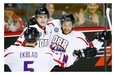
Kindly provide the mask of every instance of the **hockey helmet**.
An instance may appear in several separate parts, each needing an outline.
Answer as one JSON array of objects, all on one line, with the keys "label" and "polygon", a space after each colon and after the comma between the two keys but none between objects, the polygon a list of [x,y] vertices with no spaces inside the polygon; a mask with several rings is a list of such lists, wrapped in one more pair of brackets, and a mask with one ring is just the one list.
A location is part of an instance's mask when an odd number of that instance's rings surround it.
[{"label": "hockey helmet", "polygon": [[36,42],[39,38],[40,37],[39,32],[35,27],[28,27],[24,33],[24,37],[26,42]]},{"label": "hockey helmet", "polygon": [[49,17],[49,10],[48,12],[47,8],[43,7],[39,8],[35,11],[35,15],[37,18],[37,15],[42,15],[43,14],[48,15],[48,19]]},{"label": "hockey helmet", "polygon": [[64,14],[61,18],[61,24],[65,21],[71,21],[74,25],[75,20],[72,14]]}]

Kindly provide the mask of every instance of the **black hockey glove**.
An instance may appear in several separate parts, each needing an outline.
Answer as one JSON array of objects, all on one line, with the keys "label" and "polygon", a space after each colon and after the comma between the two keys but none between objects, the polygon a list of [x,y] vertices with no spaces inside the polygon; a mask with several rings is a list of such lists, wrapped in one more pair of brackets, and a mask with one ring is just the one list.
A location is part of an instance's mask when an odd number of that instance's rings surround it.
[{"label": "black hockey glove", "polygon": [[95,38],[102,42],[104,42],[104,40],[109,40],[107,39],[111,38],[111,32],[105,31],[101,31],[103,32],[98,32],[95,34]]},{"label": "black hockey glove", "polygon": [[90,48],[92,47],[88,47],[85,49],[83,49],[83,54],[84,52],[85,57],[92,57],[96,56],[97,52],[97,49],[94,47]]},{"label": "black hockey glove", "polygon": [[73,55],[75,55],[79,58],[84,58],[82,57],[89,58],[94,57],[97,53],[97,49],[95,47],[91,48],[92,47],[87,47],[86,49],[78,50],[74,50]]}]

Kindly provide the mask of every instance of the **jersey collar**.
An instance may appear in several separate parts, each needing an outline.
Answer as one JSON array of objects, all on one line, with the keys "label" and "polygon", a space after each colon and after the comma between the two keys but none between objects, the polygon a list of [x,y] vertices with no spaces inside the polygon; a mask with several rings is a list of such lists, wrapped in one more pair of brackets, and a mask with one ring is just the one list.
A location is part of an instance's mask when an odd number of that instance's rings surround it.
[{"label": "jersey collar", "polygon": [[46,27],[45,27],[38,25],[40,29],[42,29],[46,35]]}]

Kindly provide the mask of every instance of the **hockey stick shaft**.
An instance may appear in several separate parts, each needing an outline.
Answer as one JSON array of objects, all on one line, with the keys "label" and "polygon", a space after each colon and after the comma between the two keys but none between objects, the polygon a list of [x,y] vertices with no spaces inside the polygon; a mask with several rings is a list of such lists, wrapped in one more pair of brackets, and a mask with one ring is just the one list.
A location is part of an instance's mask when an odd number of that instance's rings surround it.
[{"label": "hockey stick shaft", "polygon": [[110,8],[107,8],[106,10],[106,14],[109,25],[109,26],[112,31],[112,27],[110,17]]},{"label": "hockey stick shaft", "polygon": [[[106,50],[107,44],[107,40],[104,40],[104,71],[107,71],[107,67],[106,54]],[[103,11],[104,15],[105,17],[106,15],[106,13],[107,3],[104,4],[104,10],[103,8],[104,12]],[[105,18],[105,20],[104,31],[107,31],[107,24],[108,24],[106,20]]]}]

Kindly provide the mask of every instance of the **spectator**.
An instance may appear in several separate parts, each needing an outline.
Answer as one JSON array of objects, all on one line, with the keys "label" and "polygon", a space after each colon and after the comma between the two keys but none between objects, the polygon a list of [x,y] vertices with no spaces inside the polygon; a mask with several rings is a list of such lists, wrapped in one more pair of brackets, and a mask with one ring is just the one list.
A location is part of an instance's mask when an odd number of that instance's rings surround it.
[{"label": "spectator", "polygon": [[[76,10],[75,9],[74,16],[75,20],[75,24],[74,24],[76,28],[78,26],[79,20],[80,22],[85,21],[83,19],[85,18],[83,13],[83,9],[81,8]],[[82,19],[82,20],[81,21],[81,19]]]},{"label": "spectator", "polygon": [[79,21],[77,26],[80,27],[88,27],[95,26],[99,26],[103,25],[103,18],[100,11],[98,11],[99,5],[95,3],[91,3],[87,4],[87,8],[83,11],[80,11],[79,16]]},{"label": "spectator", "polygon": [[55,10],[54,5],[55,4],[48,4],[48,7],[50,16],[49,20],[55,19],[51,16],[53,15]]},{"label": "spectator", "polygon": [[4,23],[5,32],[7,32],[12,31],[10,32],[22,31],[24,26],[23,25],[23,21],[22,20],[14,11],[16,7],[16,4],[14,4],[8,3],[10,4],[5,4],[5,10],[4,15],[4,19],[5,25]]}]

